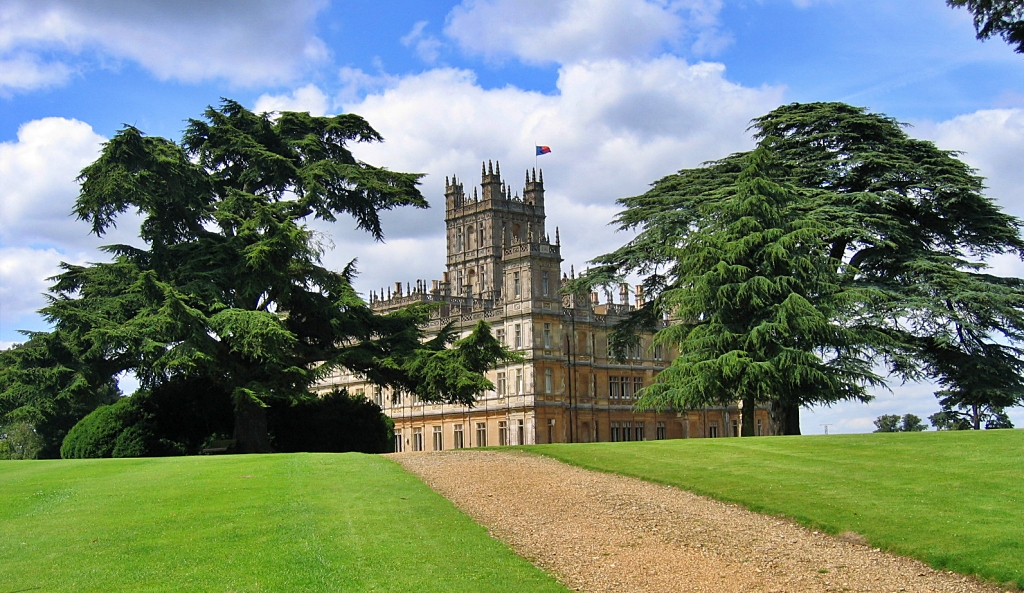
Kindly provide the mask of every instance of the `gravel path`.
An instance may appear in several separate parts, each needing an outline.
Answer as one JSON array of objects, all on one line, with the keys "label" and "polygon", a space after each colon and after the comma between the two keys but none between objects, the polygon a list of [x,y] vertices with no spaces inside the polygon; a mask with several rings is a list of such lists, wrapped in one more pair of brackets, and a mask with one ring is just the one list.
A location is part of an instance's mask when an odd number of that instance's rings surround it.
[{"label": "gravel path", "polygon": [[934,571],[921,563],[875,550],[859,542],[855,533],[846,538],[812,532],[784,520],[755,513],[673,488],[630,478],[579,469],[548,458],[518,452],[460,451],[438,453],[399,454],[391,456],[521,555],[558,578],[571,589],[593,592],[614,591],[651,592],[686,591],[743,592],[995,592],[1001,590],[949,572]]}]

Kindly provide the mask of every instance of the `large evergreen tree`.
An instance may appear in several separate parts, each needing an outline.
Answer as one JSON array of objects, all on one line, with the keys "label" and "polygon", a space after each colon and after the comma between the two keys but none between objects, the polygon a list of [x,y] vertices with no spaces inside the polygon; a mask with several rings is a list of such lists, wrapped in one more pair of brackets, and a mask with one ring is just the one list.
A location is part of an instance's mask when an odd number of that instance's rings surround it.
[{"label": "large evergreen tree", "polygon": [[816,218],[815,197],[773,181],[773,170],[778,170],[769,149],[761,147],[743,158],[735,186],[724,189],[712,208],[700,211],[704,223],[693,229],[677,250],[678,272],[660,294],[658,305],[677,319],[656,340],[677,346],[680,354],[636,402],[639,409],[673,407],[681,410],[742,401],[742,436],[754,436],[754,406],[773,403],[781,396],[802,404],[829,403],[845,399],[868,399],[864,386],[880,381],[872,373],[864,349],[881,339],[871,328],[843,323],[880,296],[869,290],[840,286],[841,265],[829,257],[830,220]]},{"label": "large evergreen tree", "polygon": [[125,211],[140,213],[143,248],[121,245],[108,246],[113,262],[80,266],[64,264],[43,313],[81,354],[79,361],[103,361],[98,375],[107,379],[124,370],[134,371],[144,387],[155,387],[179,377],[203,378],[233,396],[237,445],[242,452],[269,451],[264,408],[270,399],[299,397],[315,380],[340,367],[363,374],[376,383],[416,393],[424,399],[469,403],[489,385],[481,372],[507,355],[483,324],[460,342],[449,328],[427,341],[419,327],[429,313],[422,307],[383,316],[373,313],[351,286],[353,266],[337,273],[320,265],[322,239],[303,224],[309,217],[331,221],[347,213],[376,239],[384,237],[378,212],[402,206],[427,207],[417,187],[419,175],[393,172],[356,161],[347,143],[381,141],[380,135],[356,114],[316,118],[306,113],[255,114],[227,99],[217,108],[207,108],[203,118],[190,121],[180,145],[127,126],[106,143],[98,160],[84,169],[75,213],[101,237]]},{"label": "large evergreen tree", "polygon": [[[754,120],[752,127],[759,148],[772,151],[780,167],[773,178],[794,188],[802,218],[825,226],[827,250],[817,256],[831,262],[842,290],[869,290],[884,296],[867,309],[836,309],[833,321],[847,327],[873,327],[873,358],[906,379],[932,378],[944,385],[962,385],[961,365],[949,366],[950,355],[936,356],[936,351],[955,352],[991,369],[1019,372],[1004,362],[1020,353],[1014,345],[1024,338],[1024,282],[987,275],[981,262],[993,254],[1024,251],[1018,220],[1000,211],[983,193],[982,180],[953,153],[908,136],[899,121],[840,103],[788,104]],[[654,297],[679,286],[679,280],[690,273],[679,251],[693,235],[712,227],[725,202],[733,197],[752,153],[741,153],[660,179],[648,193],[620,200],[625,209],[616,220],[623,228],[640,230],[636,238],[619,249],[594,260],[598,264],[581,283],[609,282],[633,272],[642,275],[646,292]],[[771,396],[775,430],[788,434],[799,433],[799,406],[817,401],[834,401],[826,394],[796,394],[782,389]],[[653,297],[618,331],[614,345],[627,344],[636,328],[649,327],[664,314],[675,315],[670,301]],[[808,353],[820,345],[808,342]],[[987,355],[1000,349],[1004,356]]]}]

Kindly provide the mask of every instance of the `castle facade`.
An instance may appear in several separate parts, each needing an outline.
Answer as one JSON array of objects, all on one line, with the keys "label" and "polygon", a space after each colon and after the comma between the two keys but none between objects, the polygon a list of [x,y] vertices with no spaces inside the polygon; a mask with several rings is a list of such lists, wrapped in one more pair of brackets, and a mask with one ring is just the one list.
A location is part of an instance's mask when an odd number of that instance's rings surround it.
[{"label": "castle facade", "polygon": [[[416,303],[437,303],[426,330],[438,330],[451,322],[465,335],[483,318],[500,341],[523,356],[523,361],[494,369],[487,374],[495,389],[481,395],[474,407],[418,401],[415,395],[382,389],[355,375],[338,371],[316,387],[322,392],[337,388],[372,399],[395,421],[395,451],[433,451],[472,447],[563,442],[627,441],[739,435],[740,410],[735,406],[685,411],[639,412],[632,409],[636,394],[672,361],[672,352],[652,343],[652,334],[641,335],[640,346],[632,349],[623,362],[612,359],[607,336],[626,313],[643,304],[642,287],[619,286],[618,303],[609,292],[601,304],[598,293],[579,295],[559,293],[563,282],[575,274],[563,272],[558,229],[552,242],[546,228],[543,171],[528,171],[521,196],[501,179],[500,164],[484,163],[479,186],[468,195],[462,182],[454,177],[446,180],[447,269],[442,279],[394,285],[370,294],[371,308],[383,314]],[[767,414],[759,409],[756,414],[757,434],[768,434]]]}]

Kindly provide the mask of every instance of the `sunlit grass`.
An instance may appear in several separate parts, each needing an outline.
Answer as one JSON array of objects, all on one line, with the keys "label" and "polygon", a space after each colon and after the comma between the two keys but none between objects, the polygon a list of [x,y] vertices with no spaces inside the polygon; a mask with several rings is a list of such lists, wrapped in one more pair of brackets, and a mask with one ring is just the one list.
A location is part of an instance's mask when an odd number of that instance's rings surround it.
[{"label": "sunlit grass", "polygon": [[1024,430],[1000,430],[793,437],[734,438],[535,446],[524,448],[583,467],[628,475],[675,486],[726,501],[739,503],[755,511],[790,516],[805,525],[833,533],[852,531],[863,535],[874,546],[920,559],[937,568],[978,575],[1003,583],[1013,581],[1024,588]]},{"label": "sunlit grass", "polygon": [[366,455],[297,454],[284,455],[0,462],[0,593],[19,591],[75,592],[146,591],[246,592],[391,591],[566,591],[551,578],[518,557],[438,495],[387,458]]}]

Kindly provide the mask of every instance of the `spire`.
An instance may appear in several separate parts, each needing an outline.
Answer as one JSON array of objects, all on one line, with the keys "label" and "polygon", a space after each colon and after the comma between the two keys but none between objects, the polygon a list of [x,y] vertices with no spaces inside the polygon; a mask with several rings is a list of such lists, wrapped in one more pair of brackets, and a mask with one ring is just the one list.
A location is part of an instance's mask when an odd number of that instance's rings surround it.
[{"label": "spire", "polygon": [[556,245],[560,245],[560,236],[559,229],[556,225]]},{"label": "spire", "polygon": [[537,170],[538,169],[534,168],[532,170],[533,175],[533,179],[532,179],[535,183],[537,180]]},{"label": "spire", "polygon": [[543,177],[543,171],[544,170],[540,169],[540,174],[539,181],[542,185],[544,180]]},{"label": "spire", "polygon": [[486,163],[482,162],[481,169],[481,176],[482,178],[486,176],[486,169],[485,164]]},{"label": "spire", "polygon": [[499,176],[500,178],[500,161],[495,161],[496,165],[495,174]]},{"label": "spire", "polygon": [[494,173],[493,166],[493,162],[489,160],[488,161],[488,174],[492,174]]}]

